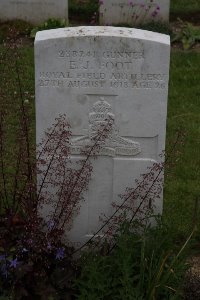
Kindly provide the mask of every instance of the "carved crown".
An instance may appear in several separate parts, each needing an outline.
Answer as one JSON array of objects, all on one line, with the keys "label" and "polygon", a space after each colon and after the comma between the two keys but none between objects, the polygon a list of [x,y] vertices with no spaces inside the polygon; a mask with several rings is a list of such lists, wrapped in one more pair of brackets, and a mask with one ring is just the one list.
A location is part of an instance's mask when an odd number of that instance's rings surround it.
[{"label": "carved crown", "polygon": [[97,113],[107,113],[111,112],[111,105],[105,101],[104,97],[100,97],[100,100],[95,103],[94,103],[93,107],[93,111]]}]

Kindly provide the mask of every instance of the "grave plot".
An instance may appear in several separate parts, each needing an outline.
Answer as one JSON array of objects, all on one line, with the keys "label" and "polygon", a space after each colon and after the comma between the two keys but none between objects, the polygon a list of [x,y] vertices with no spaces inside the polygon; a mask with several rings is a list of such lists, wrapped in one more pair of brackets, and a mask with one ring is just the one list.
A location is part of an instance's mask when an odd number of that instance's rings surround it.
[{"label": "grave plot", "polygon": [[[45,31],[37,33],[35,43],[36,113],[36,124],[37,142],[40,142],[44,135],[45,130],[53,124],[56,117],[60,114],[66,114],[71,125],[72,132],[71,145],[72,161],[83,160],[81,149],[84,146],[91,143],[92,138],[96,133],[99,124],[101,125],[107,117],[111,117],[113,121],[113,127],[106,141],[101,145],[101,149],[93,163],[93,171],[88,190],[84,195],[85,200],[81,205],[80,213],[74,219],[72,229],[67,235],[73,245],[78,248],[95,233],[101,225],[99,216],[103,214],[109,216],[113,213],[112,201],[120,201],[118,195],[124,192],[125,188],[134,184],[134,180],[147,171],[147,167],[162,160],[159,156],[165,148],[165,138],[167,109],[170,44],[169,37],[165,35],[136,29],[105,27],[77,27]],[[162,191],[160,191],[160,199],[156,199],[155,206],[155,213],[162,213]],[[48,214],[49,208],[42,207],[44,216]]]}]

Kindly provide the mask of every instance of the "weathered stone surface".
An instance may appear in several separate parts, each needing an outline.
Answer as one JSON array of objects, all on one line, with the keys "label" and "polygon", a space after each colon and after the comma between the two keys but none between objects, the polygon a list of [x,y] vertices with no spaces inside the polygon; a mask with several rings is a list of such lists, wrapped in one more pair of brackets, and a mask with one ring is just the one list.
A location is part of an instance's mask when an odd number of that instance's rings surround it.
[{"label": "weathered stone surface", "polygon": [[169,12],[170,0],[145,0],[141,2],[140,0],[135,1],[125,0],[107,0],[102,2],[100,6],[100,24],[103,25],[126,24],[133,25],[133,26],[138,24],[145,23],[153,21],[168,22],[169,20]]},{"label": "weathered stone surface", "polygon": [[[114,123],[112,134],[108,143],[94,162],[94,170],[88,191],[85,195],[85,201],[82,205],[80,213],[76,218],[69,236],[74,246],[80,245],[100,227],[99,216],[103,213],[109,215],[113,210],[111,203],[117,200],[119,193],[123,193],[126,187],[133,186],[134,181],[154,162],[160,160],[159,154],[165,149],[165,140],[167,105],[170,46],[169,36],[146,31],[126,28],[104,27],[78,27],[44,31],[37,33],[35,43],[36,100],[37,138],[38,143],[44,135],[44,131],[54,123],[54,119],[61,113],[66,113],[72,127],[72,156],[74,160],[80,158],[80,148],[90,142],[90,138],[94,131],[96,123],[102,121],[107,114],[113,117]],[[162,212],[162,198],[156,204],[156,212]]]},{"label": "weathered stone surface", "polygon": [[38,24],[43,22],[50,18],[59,18],[68,19],[68,0],[0,0],[0,20],[8,20],[19,19],[23,20],[28,21],[34,24]]}]

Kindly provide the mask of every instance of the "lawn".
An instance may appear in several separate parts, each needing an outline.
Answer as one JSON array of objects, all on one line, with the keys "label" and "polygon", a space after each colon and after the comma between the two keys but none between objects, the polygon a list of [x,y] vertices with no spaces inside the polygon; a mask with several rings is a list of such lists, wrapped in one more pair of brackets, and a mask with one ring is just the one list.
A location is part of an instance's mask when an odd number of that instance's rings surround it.
[{"label": "lawn", "polygon": [[200,1],[198,0],[189,0],[191,1],[185,0],[171,0],[170,3],[170,9],[171,13],[182,14],[190,14],[194,12],[200,12]]},{"label": "lawn", "polygon": [[175,164],[173,175],[166,178],[165,187],[164,216],[170,220],[168,221],[173,223],[175,228],[179,232],[185,233],[191,229],[193,216],[195,212],[195,201],[200,196],[200,187],[199,183],[200,177],[200,157],[199,153],[200,145],[200,126],[199,122],[200,118],[200,103],[199,98],[200,94],[199,87],[200,76],[199,69],[200,53],[191,52],[185,53],[178,51],[172,51],[171,59],[168,112],[167,127],[167,147],[168,149],[175,134],[178,129],[185,132],[185,140],[181,147],[179,157]]}]

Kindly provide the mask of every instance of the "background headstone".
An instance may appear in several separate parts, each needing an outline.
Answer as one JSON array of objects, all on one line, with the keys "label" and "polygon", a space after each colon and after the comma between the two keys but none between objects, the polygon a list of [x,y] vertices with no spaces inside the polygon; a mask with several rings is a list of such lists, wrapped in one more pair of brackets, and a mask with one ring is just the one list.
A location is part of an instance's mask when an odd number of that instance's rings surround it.
[{"label": "background headstone", "polygon": [[68,0],[0,0],[0,20],[4,21],[7,20],[21,19],[32,23],[34,24],[38,24],[43,22],[50,18],[57,18],[64,19],[68,20]]},{"label": "background headstone", "polygon": [[135,25],[142,24],[154,21],[165,22],[169,22],[169,12],[170,0],[143,0],[145,1],[135,0],[132,1],[128,0],[108,0],[100,2],[100,10],[99,14],[100,21],[100,25],[107,25],[128,24],[133,26]]},{"label": "background headstone", "polygon": [[[71,242],[76,246],[80,245],[98,229],[100,225],[99,216],[103,213],[110,215],[113,209],[111,203],[118,198],[118,194],[123,193],[126,187],[133,186],[134,180],[147,171],[147,167],[153,163],[160,160],[160,154],[165,148],[165,140],[167,105],[170,46],[169,36],[141,30],[111,27],[78,27],[38,32],[36,36],[35,45],[36,99],[36,124],[37,142],[40,142],[45,130],[53,124],[56,117],[61,113],[66,113],[72,127],[73,143],[72,160],[80,158],[80,146],[90,140],[91,128],[95,127],[95,122],[101,120],[101,113],[104,112],[104,116],[110,114],[114,119],[113,133],[109,146],[94,162],[94,170],[88,192],[85,193],[85,201],[81,207],[80,213],[74,221],[72,230],[69,235]],[[162,198],[156,204],[156,212],[162,213]]]}]

